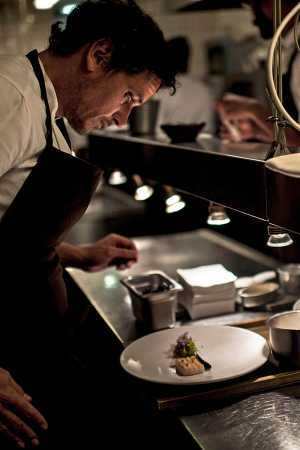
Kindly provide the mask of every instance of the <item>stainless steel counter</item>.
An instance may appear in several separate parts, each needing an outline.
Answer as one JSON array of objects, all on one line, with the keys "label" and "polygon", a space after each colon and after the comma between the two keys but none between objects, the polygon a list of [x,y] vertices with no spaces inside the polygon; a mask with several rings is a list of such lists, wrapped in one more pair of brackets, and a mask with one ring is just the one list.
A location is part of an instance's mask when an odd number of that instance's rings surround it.
[{"label": "stainless steel counter", "polygon": [[[69,268],[69,272],[92,304],[114,333],[125,346],[138,337],[138,332],[136,328],[131,306],[131,302],[126,290],[119,282],[120,278],[125,275],[139,273],[149,270],[161,270],[170,276],[176,278],[176,269],[192,267],[218,262],[222,263],[230,270],[239,276],[248,276],[277,265],[276,261],[269,257],[209,230],[204,229],[198,231],[174,234],[173,235],[134,239],[140,251],[140,260],[131,270],[121,273],[111,269],[98,273],[88,273]],[[219,322],[225,320],[220,317]],[[254,313],[248,313],[249,317]]]},{"label": "stainless steel counter", "polygon": [[[239,401],[229,401],[211,410],[206,404],[206,410],[200,404],[197,412],[190,415],[180,415],[178,418],[189,434],[202,449],[213,450],[295,450],[300,448],[300,385],[290,387],[258,395],[254,395]],[[272,259],[211,231],[200,230],[195,232],[149,238],[138,238],[136,242],[140,250],[140,261],[130,273],[137,273],[151,269],[161,269],[173,277],[177,267],[190,267],[202,264],[209,264],[218,261],[240,276],[253,274],[266,269],[276,267],[277,263]],[[69,272],[72,278],[105,321],[112,334],[124,347],[139,336],[131,309],[131,305],[126,290],[120,285],[119,280],[121,275],[112,269],[99,274],[70,269]],[[204,320],[204,322],[226,323],[226,316]],[[254,316],[260,313],[247,313]],[[227,319],[232,321],[232,316]]]},{"label": "stainless steel counter", "polygon": [[286,392],[275,391],[258,395],[254,395],[226,407],[197,415],[180,417],[189,432],[193,434],[194,438],[202,449],[217,450],[296,450],[300,448],[300,402],[299,398],[300,392],[300,386],[296,386]]}]

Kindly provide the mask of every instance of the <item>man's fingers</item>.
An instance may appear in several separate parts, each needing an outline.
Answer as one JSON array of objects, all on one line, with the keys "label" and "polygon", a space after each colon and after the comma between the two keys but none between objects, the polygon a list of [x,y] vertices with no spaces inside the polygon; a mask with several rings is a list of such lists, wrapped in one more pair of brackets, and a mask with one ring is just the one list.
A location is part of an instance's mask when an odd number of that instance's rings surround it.
[{"label": "man's fingers", "polygon": [[137,261],[137,252],[134,250],[130,250],[122,248],[116,247],[111,249],[111,255],[113,258],[114,259],[119,258],[125,260],[124,262],[126,262],[129,260]]},{"label": "man's fingers", "polygon": [[25,396],[25,393],[22,387],[11,377],[10,379],[10,383],[11,385],[15,390],[18,394]]},{"label": "man's fingers", "polygon": [[2,423],[0,423],[0,433],[8,439],[8,441],[13,442],[20,448],[25,448],[25,443],[21,438],[16,435],[11,431],[10,431],[8,427]]},{"label": "man's fingers", "polygon": [[31,423],[45,430],[49,427],[46,420],[40,412],[28,401],[23,397],[15,395],[11,395],[9,398],[1,399],[2,403],[8,404],[13,406],[14,410],[23,417],[28,419]]},{"label": "man's fingers", "polygon": [[120,246],[128,249],[137,250],[135,243],[132,240],[125,237],[117,234],[110,235],[111,237],[111,238],[117,246]]},{"label": "man's fingers", "polygon": [[116,264],[116,266],[117,270],[124,271],[122,270],[130,269],[135,262],[136,261],[129,260],[128,262],[120,264]]},{"label": "man's fingers", "polygon": [[129,268],[134,264],[137,262],[137,253],[134,251],[129,250],[120,248],[112,248],[111,251],[111,256],[110,260],[109,265],[114,266],[119,270],[124,270]]},{"label": "man's fingers", "polygon": [[12,433],[19,438],[20,441],[27,442],[31,443],[34,446],[38,445],[39,441],[38,442],[38,437],[34,430],[29,426],[15,414],[7,409],[2,405],[0,405],[0,413],[1,421],[10,431]]}]

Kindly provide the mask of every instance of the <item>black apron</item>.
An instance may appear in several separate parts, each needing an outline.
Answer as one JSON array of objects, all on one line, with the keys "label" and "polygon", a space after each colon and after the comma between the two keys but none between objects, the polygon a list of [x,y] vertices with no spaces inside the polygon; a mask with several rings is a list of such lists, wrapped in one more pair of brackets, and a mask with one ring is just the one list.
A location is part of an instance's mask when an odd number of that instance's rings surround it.
[{"label": "black apron", "polygon": [[38,59],[38,54],[35,49],[27,55],[40,85],[41,94],[46,110],[46,146],[33,169],[0,222],[0,269],[1,283],[0,320],[0,365],[7,367],[18,380],[22,380],[33,389],[37,379],[43,384],[43,377],[51,377],[51,367],[65,361],[66,344],[64,334],[64,318],[68,309],[68,302],[62,267],[56,249],[70,228],[83,215],[100,180],[101,170],[88,162],[57,149],[53,146],[51,117],[43,74]]}]

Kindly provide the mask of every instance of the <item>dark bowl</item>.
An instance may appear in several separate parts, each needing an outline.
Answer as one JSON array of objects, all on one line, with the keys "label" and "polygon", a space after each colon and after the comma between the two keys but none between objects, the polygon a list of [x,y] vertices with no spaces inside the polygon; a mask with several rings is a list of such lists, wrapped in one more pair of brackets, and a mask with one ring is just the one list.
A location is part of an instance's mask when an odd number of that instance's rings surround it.
[{"label": "dark bowl", "polygon": [[198,134],[202,130],[205,125],[205,122],[195,124],[179,124],[175,125],[169,124],[161,124],[161,128],[168,136],[171,140],[172,143],[189,142],[195,142]]}]

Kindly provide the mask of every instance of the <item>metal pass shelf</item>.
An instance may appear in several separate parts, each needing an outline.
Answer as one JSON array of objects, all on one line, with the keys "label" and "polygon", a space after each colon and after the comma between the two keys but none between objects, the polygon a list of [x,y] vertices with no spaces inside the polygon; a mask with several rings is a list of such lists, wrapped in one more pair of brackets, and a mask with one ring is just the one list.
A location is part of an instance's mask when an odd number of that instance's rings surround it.
[{"label": "metal pass shelf", "polygon": [[[300,234],[300,191],[299,180],[275,173],[265,168],[265,164],[270,148],[269,144],[255,143],[225,143],[214,137],[204,137],[193,143],[172,144],[161,141],[154,137],[135,137],[123,132],[103,132],[94,133],[90,135],[89,156],[92,162],[106,169],[118,168],[128,173],[137,173],[146,178],[162,184],[172,185],[175,189],[203,199],[221,204],[226,207],[254,217],[263,221],[267,221],[284,228]],[[293,153],[298,149],[291,149]]]}]

